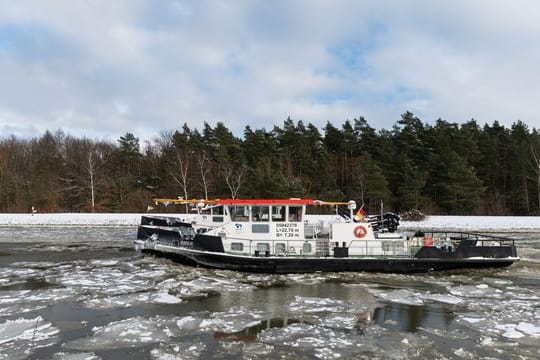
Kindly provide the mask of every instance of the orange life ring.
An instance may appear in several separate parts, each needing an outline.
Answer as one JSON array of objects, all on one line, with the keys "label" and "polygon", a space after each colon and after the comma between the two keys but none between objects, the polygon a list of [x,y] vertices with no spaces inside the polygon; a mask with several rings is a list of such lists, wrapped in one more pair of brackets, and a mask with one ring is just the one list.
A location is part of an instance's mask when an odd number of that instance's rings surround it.
[{"label": "orange life ring", "polygon": [[356,227],[355,227],[353,231],[354,231],[354,235],[358,238],[362,238],[366,236],[367,232],[367,230],[364,226],[360,225]]},{"label": "orange life ring", "polygon": [[424,239],[424,246],[433,246],[434,244],[434,240],[432,236],[425,236]]}]

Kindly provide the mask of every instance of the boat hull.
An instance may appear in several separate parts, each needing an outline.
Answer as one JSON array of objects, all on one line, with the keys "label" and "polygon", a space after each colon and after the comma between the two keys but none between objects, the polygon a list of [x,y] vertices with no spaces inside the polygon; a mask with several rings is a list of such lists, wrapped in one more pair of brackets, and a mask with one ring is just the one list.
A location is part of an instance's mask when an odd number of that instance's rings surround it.
[{"label": "boat hull", "polygon": [[313,257],[296,257],[284,256],[260,257],[236,255],[160,245],[154,247],[142,249],[143,252],[166,257],[180,263],[192,266],[200,266],[208,268],[239,271],[244,272],[281,274],[292,273],[333,272],[363,272],[402,273],[420,273],[424,272],[463,269],[506,267],[519,260],[515,257],[497,258],[397,258],[377,258],[355,257],[340,258],[328,257],[321,258]]}]

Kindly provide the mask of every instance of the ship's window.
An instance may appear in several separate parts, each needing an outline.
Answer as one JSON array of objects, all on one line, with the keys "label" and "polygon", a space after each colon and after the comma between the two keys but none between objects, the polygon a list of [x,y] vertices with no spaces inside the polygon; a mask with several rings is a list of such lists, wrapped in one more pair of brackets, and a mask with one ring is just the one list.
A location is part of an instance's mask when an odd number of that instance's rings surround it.
[{"label": "ship's window", "polygon": [[312,247],[311,243],[307,242],[305,242],[302,249],[303,253],[311,253],[312,251]]},{"label": "ship's window", "polygon": [[284,255],[286,251],[286,244],[284,243],[276,243],[275,246],[275,251],[277,255]]},{"label": "ship's window", "polygon": [[252,224],[252,233],[269,233],[269,224]]},{"label": "ship's window", "polygon": [[257,243],[257,249],[259,252],[260,253],[264,253],[269,251],[270,249],[269,243]]},{"label": "ship's window", "polygon": [[252,217],[252,221],[257,222],[266,221],[264,222],[269,221],[269,207],[267,206],[252,206],[252,212],[251,210]]},{"label": "ship's window", "polygon": [[288,221],[293,222],[303,221],[302,220],[302,207],[300,206],[289,206],[288,217]]},{"label": "ship's window", "polygon": [[215,215],[224,215],[224,207],[222,206],[217,206],[212,208],[212,214]]},{"label": "ship's window", "polygon": [[249,206],[230,206],[229,209],[230,216],[232,221],[239,222],[244,222],[249,220]]},{"label": "ship's window", "polygon": [[231,251],[239,251],[239,252],[243,251],[243,243],[237,243],[233,242],[232,244],[231,242]]},{"label": "ship's window", "polygon": [[272,221],[285,221],[285,206],[272,206],[271,214]]}]

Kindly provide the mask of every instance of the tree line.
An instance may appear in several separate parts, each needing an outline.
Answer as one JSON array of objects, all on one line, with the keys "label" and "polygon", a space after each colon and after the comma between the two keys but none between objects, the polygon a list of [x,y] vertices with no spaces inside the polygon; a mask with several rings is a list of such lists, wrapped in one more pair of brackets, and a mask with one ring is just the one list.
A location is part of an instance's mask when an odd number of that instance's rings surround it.
[{"label": "tree line", "polygon": [[132,132],[121,136],[116,142],[73,137],[60,131],[46,131],[41,137],[30,139],[11,137],[0,139],[0,212],[28,212],[32,207],[42,212],[99,212],[114,211],[137,212],[145,211],[155,197],[212,198],[281,198],[298,197],[328,200],[355,200],[371,213],[378,212],[382,201],[386,210],[401,211],[419,209],[430,214],[534,215],[540,214],[540,133],[518,120],[509,129],[497,122],[480,126],[474,119],[461,125],[439,119],[432,126],[406,111],[390,130],[384,129],[377,131],[362,117],[336,126],[329,122],[321,129],[310,123],[289,119],[270,130],[245,127],[242,139],[237,137],[221,122],[213,127],[205,123],[202,129],[192,129],[185,125],[180,130],[164,132],[142,145]]}]

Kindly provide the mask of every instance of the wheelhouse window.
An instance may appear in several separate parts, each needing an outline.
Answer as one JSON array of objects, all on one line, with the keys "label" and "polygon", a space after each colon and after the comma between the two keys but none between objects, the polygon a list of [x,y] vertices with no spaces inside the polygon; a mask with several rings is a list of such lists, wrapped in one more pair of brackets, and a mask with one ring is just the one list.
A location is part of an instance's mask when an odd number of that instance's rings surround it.
[{"label": "wheelhouse window", "polygon": [[220,205],[218,206],[216,206],[212,207],[212,214],[215,215],[224,215],[224,206]]},{"label": "wheelhouse window", "polygon": [[272,221],[278,221],[276,222],[285,221],[285,206],[272,206],[271,211],[271,215]]},{"label": "wheelhouse window", "polygon": [[302,221],[302,207],[300,206],[289,206],[288,211],[288,221],[291,222],[297,222]]},{"label": "wheelhouse window", "polygon": [[224,206],[220,206],[222,205],[218,206],[214,206],[211,208],[212,214],[212,221],[217,222],[223,222],[224,220],[224,216],[223,218],[224,212]]},{"label": "wheelhouse window", "polygon": [[252,216],[252,221],[257,222],[265,222],[269,221],[269,206],[252,206],[251,214]]},{"label": "wheelhouse window", "polygon": [[231,251],[235,251],[242,252],[243,250],[243,243],[234,242],[232,243],[231,244]]},{"label": "wheelhouse window", "polygon": [[230,216],[232,221],[237,222],[247,222],[249,219],[249,206],[229,206],[229,210]]}]

